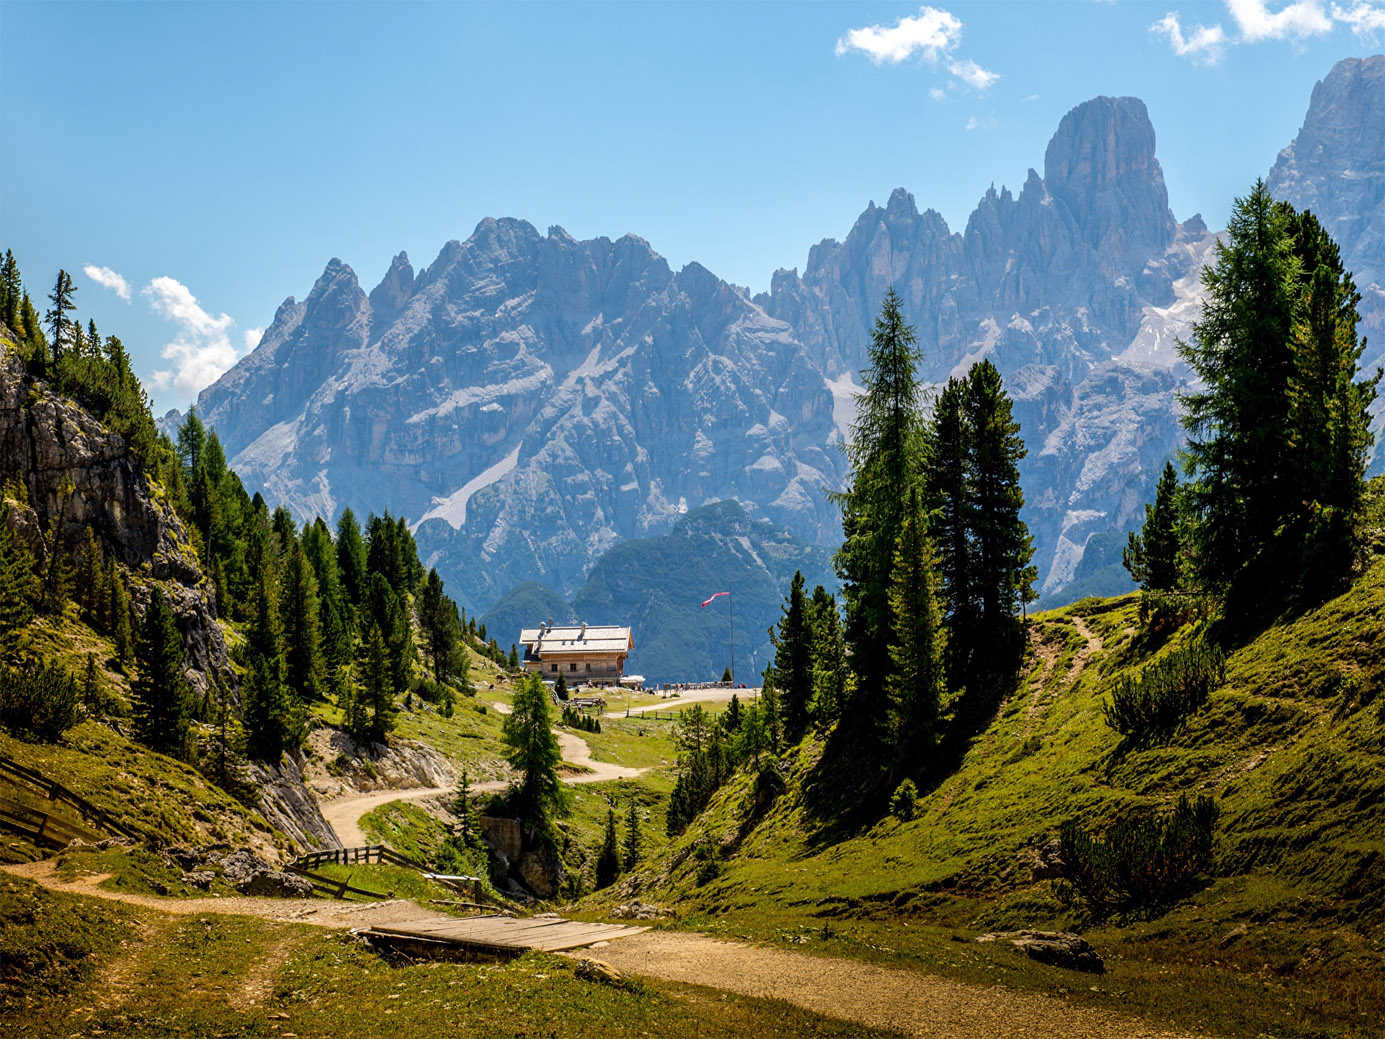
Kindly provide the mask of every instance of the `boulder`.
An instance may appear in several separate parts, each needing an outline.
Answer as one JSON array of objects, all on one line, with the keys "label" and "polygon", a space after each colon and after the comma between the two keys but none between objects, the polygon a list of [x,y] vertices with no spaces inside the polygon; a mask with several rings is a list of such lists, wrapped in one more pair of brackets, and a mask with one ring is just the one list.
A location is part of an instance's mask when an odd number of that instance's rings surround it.
[{"label": "boulder", "polygon": [[977,942],[1007,941],[1033,959],[1053,966],[1092,973],[1104,973],[1104,962],[1094,948],[1083,938],[1075,933],[1022,930],[984,934],[976,938]]},{"label": "boulder", "polygon": [[577,977],[583,980],[618,986],[624,984],[624,977],[619,971],[604,961],[588,958],[582,958],[578,962],[575,972]]},{"label": "boulder", "polygon": [[215,879],[215,873],[209,870],[198,870],[183,873],[181,879],[184,884],[201,890],[208,890]]},{"label": "boulder", "polygon": [[270,870],[254,873],[248,881],[237,887],[244,894],[254,896],[292,898],[312,898],[314,890],[312,884],[304,878],[291,873]]}]

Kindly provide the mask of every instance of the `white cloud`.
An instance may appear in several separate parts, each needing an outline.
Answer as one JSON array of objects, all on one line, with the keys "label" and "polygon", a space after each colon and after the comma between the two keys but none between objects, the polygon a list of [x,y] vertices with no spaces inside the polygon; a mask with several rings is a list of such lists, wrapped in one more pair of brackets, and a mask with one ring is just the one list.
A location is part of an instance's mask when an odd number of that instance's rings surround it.
[{"label": "white cloud", "polygon": [[1234,31],[1228,34],[1219,23],[1207,28],[1199,24],[1189,33],[1185,33],[1178,12],[1171,12],[1149,28],[1152,34],[1167,38],[1174,53],[1197,64],[1212,65],[1219,61],[1227,47],[1273,40],[1302,44],[1310,38],[1328,35],[1338,26],[1348,26],[1359,37],[1372,40],[1385,29],[1385,4],[1378,0],[1359,0],[1349,7],[1334,3],[1328,8],[1323,0],[1223,0],[1234,25]]},{"label": "white cloud", "polygon": [[949,64],[948,68],[952,75],[966,83],[979,92],[983,92],[996,82],[1000,78],[998,74],[983,68],[971,59],[963,59]]},{"label": "white cloud", "polygon": [[1378,32],[1385,32],[1385,6],[1376,6],[1369,3],[1361,2],[1348,9],[1333,4],[1332,15],[1334,19],[1350,26],[1355,34],[1362,37],[1373,39]]},{"label": "white cloud", "polygon": [[[215,316],[206,311],[187,287],[171,277],[162,276],[152,280],[141,292],[149,299],[154,312],[179,326],[175,339],[163,348],[161,355],[174,363],[172,370],[155,371],[152,377],[156,389],[167,389],[170,385],[190,399],[236,363],[238,353],[228,333],[235,321],[225,313]],[[260,330],[249,330],[245,333],[248,346],[250,333]]]},{"label": "white cloud", "polygon": [[837,41],[835,51],[840,56],[850,51],[861,51],[877,64],[901,62],[919,52],[931,65],[955,48],[961,37],[962,22],[948,11],[923,6],[917,16],[903,17],[892,27],[876,25],[850,30]]},{"label": "white cloud", "polygon": [[83,269],[84,274],[95,283],[113,291],[123,300],[129,302],[131,298],[130,286],[126,279],[118,273],[108,267],[91,265],[86,265]]},{"label": "white cloud", "polygon": [[1040,95],[1036,93],[1027,96],[1023,98],[1021,103],[1026,104],[1031,103],[1040,99]]},{"label": "white cloud", "polygon": [[257,347],[263,336],[264,332],[264,328],[252,328],[244,331],[243,335],[245,346],[247,352],[253,351]]},{"label": "white cloud", "polygon": [[1332,21],[1319,0],[1297,0],[1271,12],[1268,0],[1226,0],[1227,6],[1240,31],[1242,42],[1253,43],[1265,39],[1280,39],[1291,38],[1297,40],[1328,33],[1332,28]]},{"label": "white cloud", "polygon": [[1149,27],[1152,34],[1166,36],[1175,55],[1188,58],[1196,64],[1215,65],[1221,60],[1227,40],[1220,24],[1207,28],[1199,24],[1189,34],[1185,35],[1177,12],[1170,12],[1160,21]]},{"label": "white cloud", "polygon": [[982,129],[986,130],[993,129],[997,126],[997,121],[994,116],[990,116],[979,119],[973,116],[969,118],[965,128],[969,132],[975,130]]},{"label": "white cloud", "polygon": [[933,101],[941,103],[947,99],[947,94],[945,90],[941,88],[935,87],[930,89],[929,93],[930,97]]}]

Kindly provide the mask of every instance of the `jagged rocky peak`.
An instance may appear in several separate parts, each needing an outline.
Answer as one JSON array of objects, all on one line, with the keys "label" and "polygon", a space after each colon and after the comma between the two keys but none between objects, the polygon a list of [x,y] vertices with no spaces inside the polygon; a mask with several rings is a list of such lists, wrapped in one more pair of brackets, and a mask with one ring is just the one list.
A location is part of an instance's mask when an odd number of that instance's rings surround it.
[{"label": "jagged rocky peak", "polygon": [[1342,247],[1344,263],[1354,273],[1358,285],[1385,284],[1385,55],[1341,60],[1314,89],[1303,124],[1293,142],[1280,153],[1266,180],[1271,193],[1301,209],[1311,209]]},{"label": "jagged rocky peak", "polygon": [[329,262],[306,299],[307,319],[320,328],[344,328],[360,315],[367,302],[366,296],[360,286],[354,270],[335,256]]},{"label": "jagged rocky peak", "polygon": [[1131,97],[1114,98],[1101,96],[1080,104],[1063,117],[1045,152],[1044,182],[1050,194],[1066,204],[1088,244],[1101,253],[1114,254],[1139,265],[1170,246],[1178,228],[1170,211],[1162,170],[1155,154],[1155,132],[1143,100]]},{"label": "jagged rocky peak", "polygon": [[402,251],[393,258],[390,266],[382,280],[369,294],[369,302],[373,311],[384,312],[393,312],[401,309],[413,294],[414,272],[406,252]]}]

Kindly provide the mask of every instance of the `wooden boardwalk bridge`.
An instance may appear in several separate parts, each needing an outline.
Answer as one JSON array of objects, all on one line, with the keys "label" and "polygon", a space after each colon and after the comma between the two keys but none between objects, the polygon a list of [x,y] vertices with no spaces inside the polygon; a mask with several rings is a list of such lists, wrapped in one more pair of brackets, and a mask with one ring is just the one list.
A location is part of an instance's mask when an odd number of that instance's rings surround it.
[{"label": "wooden boardwalk bridge", "polygon": [[514,956],[528,950],[562,952],[641,933],[646,927],[573,921],[553,916],[522,918],[499,916],[481,916],[446,920],[435,918],[374,926],[359,932],[373,943],[415,955],[450,955]]}]

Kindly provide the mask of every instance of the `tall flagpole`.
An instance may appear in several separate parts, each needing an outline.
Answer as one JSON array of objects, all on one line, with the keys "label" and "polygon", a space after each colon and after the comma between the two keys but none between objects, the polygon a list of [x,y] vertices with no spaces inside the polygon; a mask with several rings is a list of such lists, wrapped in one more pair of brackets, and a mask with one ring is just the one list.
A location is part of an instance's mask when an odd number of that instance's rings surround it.
[{"label": "tall flagpole", "polygon": [[733,596],[728,590],[728,601],[730,620],[730,646],[731,666],[732,686],[735,686],[734,632],[734,613]]}]

